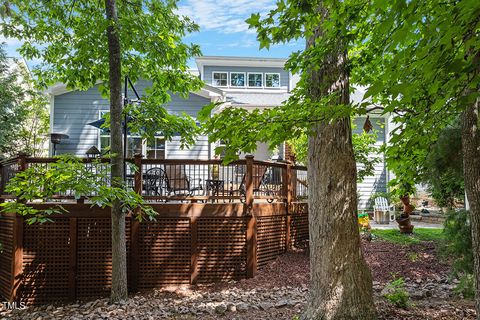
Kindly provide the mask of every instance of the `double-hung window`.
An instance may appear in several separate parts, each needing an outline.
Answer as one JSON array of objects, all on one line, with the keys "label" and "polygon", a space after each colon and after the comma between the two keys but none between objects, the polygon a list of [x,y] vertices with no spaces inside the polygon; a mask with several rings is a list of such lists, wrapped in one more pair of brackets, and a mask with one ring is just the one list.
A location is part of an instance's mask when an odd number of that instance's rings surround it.
[{"label": "double-hung window", "polygon": [[225,87],[228,86],[228,73],[226,72],[213,72],[212,77],[212,85],[221,87]]},{"label": "double-hung window", "polygon": [[278,73],[265,73],[265,87],[272,88],[276,88],[280,87],[280,74]]},{"label": "double-hung window", "polygon": [[245,79],[245,73],[243,72],[231,72],[230,75],[230,86],[233,87],[245,87],[246,82]]},{"label": "double-hung window", "polygon": [[151,139],[147,139],[146,144],[146,155],[148,159],[165,159],[165,149],[166,144],[165,143],[165,139],[162,137],[155,137]]},{"label": "double-hung window", "polygon": [[260,87],[260,89],[263,85],[263,74],[261,73],[248,73],[248,87]]}]

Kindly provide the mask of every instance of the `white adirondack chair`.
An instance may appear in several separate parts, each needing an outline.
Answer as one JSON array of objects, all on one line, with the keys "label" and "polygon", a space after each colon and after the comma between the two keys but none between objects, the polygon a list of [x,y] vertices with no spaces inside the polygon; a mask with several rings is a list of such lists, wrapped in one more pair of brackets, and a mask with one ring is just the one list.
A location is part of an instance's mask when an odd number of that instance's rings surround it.
[{"label": "white adirondack chair", "polygon": [[[375,197],[374,212],[374,219],[376,222],[383,221],[383,217],[388,214],[389,218],[390,223],[391,222],[395,221],[395,210],[393,205],[389,205],[387,199],[383,197],[377,197],[376,199]],[[379,213],[382,214],[382,218],[377,216]]]}]

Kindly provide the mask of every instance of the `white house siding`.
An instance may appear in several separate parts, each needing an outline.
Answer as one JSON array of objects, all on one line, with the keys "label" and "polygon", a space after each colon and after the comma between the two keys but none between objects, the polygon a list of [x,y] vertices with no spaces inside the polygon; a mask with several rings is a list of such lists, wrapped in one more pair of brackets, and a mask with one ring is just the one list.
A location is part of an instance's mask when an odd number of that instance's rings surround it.
[{"label": "white house siding", "polygon": [[[69,138],[57,146],[57,154],[66,153],[71,153],[80,156],[85,156],[86,151],[92,146],[98,146],[100,130],[87,124],[99,119],[99,110],[109,110],[109,103],[107,99],[103,98],[98,90],[98,85],[86,91],[73,91],[58,95],[54,97],[54,103],[53,126],[51,132],[68,134]],[[180,144],[179,137],[174,137],[172,142],[167,141],[167,148],[166,153],[168,158],[181,158],[208,159],[208,143],[207,138],[202,136],[198,140],[196,144],[187,149],[180,149]],[[194,117],[203,106],[210,103],[210,99],[205,98],[194,94],[190,94],[187,100],[175,95],[171,95],[171,101],[167,103],[166,108],[170,113],[177,114],[184,112]],[[140,81],[134,86],[141,96],[149,84],[147,81]],[[129,97],[134,97],[133,92],[129,91]]]},{"label": "white house siding", "polygon": [[[366,177],[363,181],[357,184],[357,188],[359,195],[359,200],[358,207],[361,209],[367,209],[371,207],[371,199],[372,195],[378,192],[386,192],[387,188],[387,172],[383,154],[373,154],[369,157],[378,157],[382,160],[375,165],[375,175]],[[385,118],[381,117],[370,117],[370,120],[377,132],[377,142],[374,144],[378,147],[382,146],[385,142]],[[354,120],[355,125],[354,132],[358,133],[362,131],[365,120],[364,116]]]}]

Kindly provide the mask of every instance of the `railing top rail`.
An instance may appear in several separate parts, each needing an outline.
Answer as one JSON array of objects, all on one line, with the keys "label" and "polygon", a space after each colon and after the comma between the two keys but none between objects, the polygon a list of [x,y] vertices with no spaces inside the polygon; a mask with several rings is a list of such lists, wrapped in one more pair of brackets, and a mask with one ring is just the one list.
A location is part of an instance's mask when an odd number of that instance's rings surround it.
[{"label": "railing top rail", "polygon": [[[142,158],[142,164],[163,164],[180,165],[184,164],[191,165],[199,164],[200,165],[244,165],[247,161],[242,159],[234,161],[227,164],[224,164],[223,160],[215,159],[206,160],[184,159],[146,159]],[[127,161],[129,160],[131,159],[127,159]]]},{"label": "railing top rail", "polygon": [[306,166],[299,165],[296,165],[292,166],[292,169],[295,170],[305,170],[306,172],[307,168]]},{"label": "railing top rail", "polygon": [[12,164],[17,162],[19,158],[20,157],[16,156],[11,158],[5,159],[0,161],[0,165],[4,166],[5,165]]},{"label": "railing top rail", "polygon": [[[224,165],[223,161],[215,159],[207,160],[185,159],[150,159],[142,158],[141,162],[144,164],[164,164],[179,165],[183,164],[192,165],[196,164],[203,165]],[[59,159],[50,157],[49,158],[31,157],[27,157],[26,160],[27,163],[55,163]],[[82,162],[86,163],[90,163],[98,161],[105,163],[111,162],[109,158],[79,158]],[[246,163],[247,160],[241,159],[229,163],[226,165],[242,165]],[[15,163],[19,157],[1,161],[0,163],[3,164]],[[134,158],[126,158],[125,161],[129,162],[134,163]],[[264,163],[267,164],[271,163]]]},{"label": "railing top rail", "polygon": [[[58,158],[54,158],[50,157],[49,158],[31,157],[27,157],[26,160],[27,163],[54,163],[58,161]],[[89,163],[96,162],[109,163],[111,159],[107,158],[78,158],[84,163]]]},{"label": "railing top rail", "polygon": [[254,159],[253,164],[269,166],[274,167],[279,167],[283,168],[287,166],[287,163],[283,162],[266,161],[264,160],[255,160]]}]

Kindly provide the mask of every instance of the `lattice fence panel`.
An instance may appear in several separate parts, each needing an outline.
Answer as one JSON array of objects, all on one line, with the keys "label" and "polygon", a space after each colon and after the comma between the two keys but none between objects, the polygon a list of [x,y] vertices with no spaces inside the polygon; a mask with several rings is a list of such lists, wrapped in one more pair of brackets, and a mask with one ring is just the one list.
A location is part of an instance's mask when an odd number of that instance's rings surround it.
[{"label": "lattice fence panel", "polygon": [[246,278],[246,222],[245,218],[200,218],[198,221],[198,267],[199,273],[197,282],[204,283],[235,279]]},{"label": "lattice fence panel", "polygon": [[[111,222],[110,218],[82,218],[78,219],[77,232],[77,281],[76,286],[77,294],[77,298],[81,298],[103,296],[109,295],[111,287],[111,273],[112,263],[111,240]],[[126,223],[127,257],[129,253],[130,243],[130,223],[128,219]]]},{"label": "lattice fence panel", "polygon": [[141,290],[156,287],[165,284],[189,284],[190,278],[191,244],[190,223],[190,219],[186,218],[160,218],[156,221],[146,222],[141,222],[139,230],[139,261],[138,288]]},{"label": "lattice fence panel", "polygon": [[68,299],[69,261],[69,219],[60,218],[51,223],[24,225],[23,271],[22,302],[37,303],[63,301]]},{"label": "lattice fence panel", "polygon": [[304,247],[308,245],[309,237],[308,209],[308,206],[305,204],[299,204],[294,207],[294,211],[291,217],[291,242],[293,246],[298,247]]},{"label": "lattice fence panel", "polygon": [[264,265],[269,261],[273,260],[286,251],[286,216],[265,216],[257,218],[257,263],[259,268]]},{"label": "lattice fence panel", "polygon": [[0,257],[0,296],[4,298],[5,300],[9,298],[11,289],[12,272],[13,246],[13,232],[14,218],[8,217],[0,216],[0,246],[1,250]]}]

